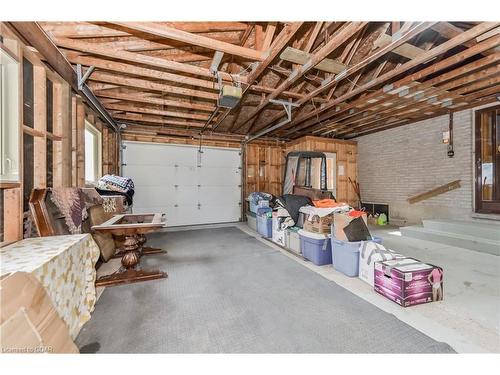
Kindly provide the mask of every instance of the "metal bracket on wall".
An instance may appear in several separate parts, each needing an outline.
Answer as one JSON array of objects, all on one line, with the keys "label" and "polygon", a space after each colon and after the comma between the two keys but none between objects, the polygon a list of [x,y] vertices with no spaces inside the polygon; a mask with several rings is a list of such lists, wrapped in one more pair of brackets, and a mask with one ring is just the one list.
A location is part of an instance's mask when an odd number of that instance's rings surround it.
[{"label": "metal bracket on wall", "polygon": [[81,64],[77,64],[77,81],[78,87],[80,91],[83,90],[84,85],[92,73],[95,69],[95,67],[91,65],[84,75],[83,73]]},{"label": "metal bracket on wall", "polygon": [[260,132],[248,138],[243,141],[245,144],[277,129],[291,122],[292,118],[292,107],[299,107],[301,104],[286,101],[280,100],[271,99],[270,102],[283,105],[288,118],[271,127],[263,130]]}]

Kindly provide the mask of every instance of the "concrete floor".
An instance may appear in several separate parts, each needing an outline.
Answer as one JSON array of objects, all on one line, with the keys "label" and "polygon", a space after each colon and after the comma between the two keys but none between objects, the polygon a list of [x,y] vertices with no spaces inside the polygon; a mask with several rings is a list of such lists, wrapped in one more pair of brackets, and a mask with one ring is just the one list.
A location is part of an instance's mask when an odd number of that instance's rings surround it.
[{"label": "concrete floor", "polygon": [[[446,343],[459,353],[477,353],[486,352],[500,353],[500,257],[456,247],[448,246],[428,241],[402,237],[397,227],[370,227],[372,233],[383,238],[383,242],[385,246],[399,253],[441,266],[444,270],[444,301],[405,308],[399,306],[373,291],[372,287],[357,278],[349,278],[337,271],[331,266],[317,266],[290,253],[262,238],[244,223],[230,224],[234,225],[263,242],[277,249],[292,259],[332,281],[417,329],[435,340]],[[119,264],[119,260],[114,260],[98,271],[99,275],[109,273]]]},{"label": "concrete floor", "polygon": [[[444,270],[444,301],[405,308],[399,306],[373,291],[372,287],[357,278],[350,278],[334,270],[331,265],[318,267],[274,245],[291,258],[331,280],[385,311],[393,314],[399,319],[438,341],[446,342],[458,352],[489,352],[500,353],[500,257],[422,240],[401,237],[397,227],[376,227],[371,229],[372,234],[382,237],[385,246],[399,253],[441,266]],[[244,224],[238,224],[241,229],[258,237],[258,235]],[[266,239],[259,239],[268,243]]]}]

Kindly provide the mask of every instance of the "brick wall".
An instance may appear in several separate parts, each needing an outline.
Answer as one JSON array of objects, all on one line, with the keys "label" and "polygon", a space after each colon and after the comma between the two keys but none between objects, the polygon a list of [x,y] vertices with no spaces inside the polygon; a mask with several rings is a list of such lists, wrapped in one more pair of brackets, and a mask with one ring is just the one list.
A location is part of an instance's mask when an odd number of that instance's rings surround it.
[{"label": "brick wall", "polygon": [[[389,204],[391,217],[407,219],[407,223],[418,223],[424,218],[444,218],[467,219],[471,217],[473,195],[472,142],[472,109],[454,113],[454,147],[455,155],[452,159],[447,156],[447,146],[442,143],[442,132],[448,129],[448,115],[438,117],[357,138],[358,144],[358,174],[363,200]],[[461,188],[443,194],[412,205],[406,199],[457,179],[461,179]]]}]

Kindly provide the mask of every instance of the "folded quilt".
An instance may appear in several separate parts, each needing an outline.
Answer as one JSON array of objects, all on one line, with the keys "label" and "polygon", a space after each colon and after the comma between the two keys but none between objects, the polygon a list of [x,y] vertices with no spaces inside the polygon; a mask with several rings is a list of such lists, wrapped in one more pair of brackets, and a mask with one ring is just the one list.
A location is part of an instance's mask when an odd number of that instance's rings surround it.
[{"label": "folded quilt", "polygon": [[129,193],[134,190],[134,185],[133,181],[129,178],[113,175],[105,175],[100,178],[97,184],[97,189],[104,190],[115,191],[123,193]]}]

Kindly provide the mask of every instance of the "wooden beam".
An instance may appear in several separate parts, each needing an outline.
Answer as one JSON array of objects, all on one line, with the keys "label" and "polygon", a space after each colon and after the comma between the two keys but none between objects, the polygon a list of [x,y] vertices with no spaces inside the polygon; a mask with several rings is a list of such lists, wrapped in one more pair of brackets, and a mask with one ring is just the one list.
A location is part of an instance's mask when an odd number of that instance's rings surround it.
[{"label": "wooden beam", "polygon": [[189,101],[185,101],[164,99],[151,96],[148,96],[138,92],[132,93],[125,93],[104,91],[102,92],[97,92],[97,95],[102,98],[107,98],[118,99],[133,102],[146,103],[166,106],[169,107],[173,107],[189,109],[194,110],[211,112],[215,109],[215,105],[211,105],[205,104]]},{"label": "wooden beam", "polygon": [[113,23],[128,29],[155,36],[179,41],[185,43],[204,47],[216,51],[220,51],[252,60],[260,61],[263,60],[261,52],[255,50],[209,38],[199,35],[194,34],[170,27],[155,23],[133,22],[115,22]]},{"label": "wooden beam", "polygon": [[[314,117],[363,92],[377,85],[379,85],[419,65],[428,61],[453,48],[497,26],[497,23],[486,22],[480,24],[428,51],[424,54],[386,73],[374,80],[370,81],[350,92],[339,97],[318,109],[311,111],[292,122],[289,127]],[[445,67],[461,61],[464,55],[468,55],[467,50],[450,57],[421,71],[399,80],[397,84],[392,84],[393,89],[400,87],[412,81],[420,79],[420,74],[425,71],[425,76]],[[480,46],[483,47],[492,43],[498,43],[497,36],[487,40],[483,43],[490,42]],[[482,48],[478,48],[468,52],[472,55]],[[374,97],[377,95],[370,94]]]},{"label": "wooden beam", "polygon": [[184,112],[178,112],[159,109],[141,106],[130,104],[108,104],[106,107],[111,110],[117,110],[121,111],[142,113],[159,115],[169,117],[190,119],[204,121],[208,120],[208,115],[192,113]]},{"label": "wooden beam", "polygon": [[78,90],[77,76],[76,73],[60,51],[56,47],[41,28],[36,22],[10,22],[9,24],[25,39],[27,43],[39,51],[43,51],[47,62],[56,70],[61,77],[73,87],[73,89]]},{"label": "wooden beam", "polygon": [[420,33],[426,30],[434,24],[433,22],[422,22],[413,28],[405,32],[399,37],[384,47],[378,49],[372,54],[358,63],[348,68],[333,78],[325,80],[319,88],[311,92],[304,98],[299,101],[300,105],[306,102],[311,98],[318,95],[325,90],[342,80],[354,74],[384,55],[392,51]]},{"label": "wooden beam", "polygon": [[[73,38],[86,38],[109,37],[126,37],[130,35],[123,31],[108,28],[105,23],[98,22],[94,23],[82,22],[40,22],[44,30],[58,36],[63,36]],[[186,32],[195,33],[223,32],[228,31],[237,31],[246,30],[246,23],[236,22],[164,22],[164,24]]]},{"label": "wooden beam", "polygon": [[75,138],[76,146],[76,187],[85,187],[86,183],[85,178],[85,109],[84,104],[80,97],[77,97],[76,104],[76,133]]},{"label": "wooden beam", "polygon": [[429,199],[436,196],[450,191],[456,189],[460,188],[461,186],[460,184],[461,180],[456,180],[451,182],[423,193],[417,195],[409,198],[406,200],[411,204],[412,204],[425,200]]},{"label": "wooden beam", "polygon": [[[282,50],[292,39],[304,23],[300,22],[294,22],[286,25],[275,39],[268,51],[264,52],[265,59],[256,66],[253,69],[247,77],[247,85],[253,85]],[[223,115],[218,118],[218,120],[213,127],[216,128],[220,125],[231,111],[231,109],[227,109]],[[242,103],[246,93],[245,91],[240,100],[239,105]]]},{"label": "wooden beam", "polygon": [[498,61],[498,53],[486,57],[437,76],[421,84],[418,81],[425,77],[462,61],[489,48],[497,44],[499,40],[486,41],[450,57],[442,61],[404,78],[392,84],[395,90],[393,95],[391,91],[385,92],[382,88],[371,94],[345,105],[338,111],[333,108],[320,116],[313,118],[301,125],[293,129],[293,131],[300,130],[314,124],[316,120],[323,121],[327,121],[330,117],[335,116],[335,121],[344,119],[350,117],[349,115],[341,115],[352,110],[361,111],[369,107],[373,108],[381,103],[388,101],[395,101],[394,96],[398,95],[397,88],[404,86],[408,86],[406,96],[422,91],[422,96],[424,91],[435,85],[442,83],[454,78],[471,72]]},{"label": "wooden beam", "polygon": [[69,58],[72,63],[88,66],[93,66],[96,68],[126,74],[130,74],[173,82],[184,85],[188,85],[215,90],[219,88],[217,84],[214,88],[214,83],[208,80],[176,74],[166,72],[152,69],[145,68],[130,64],[124,63],[88,56],[73,56]]},{"label": "wooden beam", "polygon": [[165,125],[189,127],[203,127],[204,123],[196,121],[187,121],[166,119],[160,116],[148,115],[144,114],[128,113],[113,112],[115,117],[124,120],[144,122],[159,125]]},{"label": "wooden beam", "polygon": [[324,23],[325,22],[316,22],[313,28],[312,29],[307,42],[305,46],[304,45],[304,50],[305,52],[309,52],[311,51],[314,44]]},{"label": "wooden beam", "polygon": [[47,150],[46,145],[46,113],[47,109],[46,94],[46,74],[45,67],[40,63],[38,64],[33,64],[33,83],[34,89],[33,93],[34,115],[34,130],[42,135],[40,136],[34,136],[34,160],[33,183],[34,188],[46,188],[46,154]]},{"label": "wooden beam", "polygon": [[[160,79],[185,85],[190,85],[212,90],[218,90],[218,83],[204,79],[202,79],[146,68],[130,64],[123,63],[90,56],[83,56],[76,54],[72,54],[67,56],[71,62],[75,64],[79,64],[87,66],[93,66],[105,70],[126,74],[130,74],[152,78],[156,79]],[[258,85],[252,85],[249,89],[252,91],[269,93],[273,91],[274,88]],[[289,91],[285,91],[282,95],[294,98],[302,98],[302,95]]]},{"label": "wooden beam", "polygon": [[141,88],[147,90],[159,91],[161,92],[192,97],[197,97],[210,100],[217,100],[218,96],[216,93],[190,89],[174,86],[164,84],[136,78],[126,77],[118,75],[100,72],[94,72],[90,78],[90,80],[115,84],[136,88]]},{"label": "wooden beam", "polygon": [[269,22],[266,27],[266,29],[263,44],[261,49],[265,51],[269,49],[271,45],[273,38],[275,34],[277,23],[275,22]]},{"label": "wooden beam", "polygon": [[[303,65],[310,59],[312,55],[310,53],[296,49],[297,48],[288,47],[280,54],[280,59],[291,62],[297,64]],[[320,62],[313,68],[320,70],[330,73],[337,74],[346,69],[346,66],[338,61],[331,59],[326,58]]]},{"label": "wooden beam", "polygon": [[[405,43],[400,46],[392,50],[391,52],[407,58],[412,59],[424,53],[426,51],[409,43]],[[392,42],[392,37],[386,34],[383,34],[375,41],[374,46],[378,48],[382,48],[388,45]]]},{"label": "wooden beam", "polygon": [[262,25],[256,23],[254,27],[254,35],[255,41],[254,46],[255,50],[260,51],[262,51],[263,47],[264,34]]},{"label": "wooden beam", "polygon": [[282,83],[278,87],[273,93],[267,96],[263,103],[256,108],[251,112],[243,123],[238,126],[241,128],[266,107],[270,100],[274,99],[282,92],[292,85],[301,77],[316,66],[320,62],[367,24],[367,22],[351,22],[353,23],[348,23],[330,39],[328,43],[317,52],[311,56],[307,63],[303,65],[298,69],[294,70],[290,76]]},{"label": "wooden beam", "polygon": [[392,28],[391,33],[394,34],[399,31],[400,27],[400,22],[398,21],[393,21],[392,24]]},{"label": "wooden beam", "polygon": [[280,33],[276,38],[272,44],[269,50],[263,53],[265,57],[263,61],[257,65],[247,77],[247,83],[252,84],[258,79],[265,70],[278,55],[281,51],[286,46],[299,30],[303,23],[304,22],[293,22],[286,25]]},{"label": "wooden beam", "polygon": [[30,45],[38,51],[42,51],[47,63],[77,92],[82,92],[90,103],[97,110],[110,126],[114,128],[115,124],[112,118],[100,104],[91,91],[84,83],[82,91],[79,86],[76,72],[72,67],[65,57],[39,25],[35,22],[10,22],[9,25]]},{"label": "wooden beam", "polygon": [[[61,47],[98,55],[109,58],[109,57],[145,65],[154,67],[167,69],[178,72],[213,78],[213,75],[208,68],[204,68],[188,64],[185,64],[160,58],[137,53],[123,51],[119,51],[101,47],[93,43],[86,42],[79,40],[75,40],[64,38],[54,38],[54,42]],[[221,77],[226,80],[232,80],[232,78],[226,73],[221,72]],[[244,82],[244,78],[242,76],[242,82]]]},{"label": "wooden beam", "polygon": [[477,37],[476,38],[476,42],[480,42],[489,38],[496,35],[500,34],[500,26],[483,34]]},{"label": "wooden beam", "polygon": [[[406,125],[414,122],[436,117],[436,116],[448,114],[452,107],[445,108],[441,108],[440,112],[435,112],[431,114],[417,120],[413,119],[405,119],[388,124],[387,122],[383,124],[365,129],[356,133],[352,134],[347,134],[344,136],[350,138],[373,133]],[[493,103],[497,101],[496,96],[499,91],[500,86],[495,87],[496,90],[497,91],[486,97],[481,98],[468,103],[464,103],[457,109],[453,108],[453,111],[461,111],[467,109],[481,106],[486,105]]]},{"label": "wooden beam", "polygon": [[[463,94],[500,83],[500,76],[487,78],[498,73],[498,69],[494,67],[468,76],[456,79],[438,88],[434,88],[429,92],[425,92],[424,96],[421,100],[416,101],[411,98],[400,101],[394,100],[390,106],[383,107],[381,104],[381,110],[375,110],[372,115],[366,116],[360,114],[355,118],[351,118],[345,123],[338,124],[334,129],[341,130],[336,132],[337,135],[351,131],[356,128],[369,126],[375,123],[380,123],[388,120],[393,117],[398,117],[403,118],[409,115],[416,115],[417,118],[429,110],[434,110],[436,105],[439,106],[444,100],[453,100],[453,103],[467,102],[470,98]],[[428,94],[432,96],[433,100],[430,103]],[[478,79],[480,81],[467,85],[468,82],[473,82]],[[453,91],[446,91],[457,87],[460,87]],[[480,79],[485,77],[488,79]]]}]

